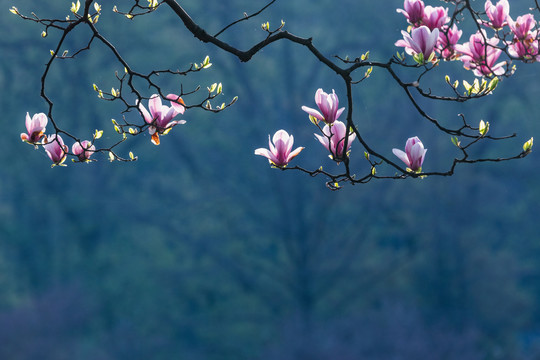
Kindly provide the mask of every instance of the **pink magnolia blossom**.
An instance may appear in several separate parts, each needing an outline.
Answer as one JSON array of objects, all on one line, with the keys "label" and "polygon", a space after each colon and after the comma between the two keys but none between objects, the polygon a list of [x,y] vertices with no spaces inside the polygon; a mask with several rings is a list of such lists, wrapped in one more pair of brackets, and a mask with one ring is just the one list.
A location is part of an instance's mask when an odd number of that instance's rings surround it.
[{"label": "pink magnolia blossom", "polygon": [[[350,132],[347,134],[347,128],[345,124],[341,121],[337,121],[332,125],[325,125],[322,131],[323,132],[323,136],[316,134],[314,135],[322,145],[332,154],[329,156],[333,159],[338,161],[343,159],[347,156],[353,141],[355,140],[356,136],[355,132]],[[345,138],[348,134],[348,140],[347,149],[344,155]]]},{"label": "pink magnolia blossom", "polygon": [[255,155],[260,155],[266,157],[270,163],[278,167],[284,167],[305,148],[300,146],[291,152],[294,141],[293,135],[289,135],[285,130],[278,130],[274,135],[271,142],[269,134],[269,149],[263,148],[259,148],[254,151]]},{"label": "pink magnolia blossom", "polygon": [[47,154],[52,161],[53,165],[61,165],[65,160],[67,156],[68,149],[69,149],[67,145],[65,145],[60,135],[53,134],[47,137],[44,145],[43,143],[43,147]]},{"label": "pink magnolia blossom", "polygon": [[[500,62],[495,64],[501,53],[501,50],[495,47],[498,43],[499,40],[495,38],[488,39],[484,30],[472,35],[467,43],[463,44],[457,44],[455,48],[461,55],[460,59],[462,60],[465,68],[468,69],[472,69],[476,76],[482,76],[501,75],[505,73],[504,66],[507,62]],[[487,39],[487,46],[485,40]]]},{"label": "pink magnolia blossom", "polygon": [[509,54],[514,57],[523,59],[530,62],[536,61],[540,61],[539,46],[539,42],[536,38],[532,36],[523,40],[519,40],[516,38],[514,42],[509,45],[508,50]]},{"label": "pink magnolia blossom", "polygon": [[407,54],[415,56],[421,54],[423,54],[417,62],[422,63],[429,60],[434,51],[436,45],[439,38],[439,30],[435,28],[432,32],[427,26],[422,26],[413,29],[410,35],[406,31],[402,31],[403,39],[397,41],[394,45],[404,47]]},{"label": "pink magnolia blossom", "polygon": [[534,30],[536,23],[532,14],[525,14],[527,15],[520,16],[514,21],[508,16],[508,24],[514,34],[514,39],[509,45],[508,52],[511,56],[524,59],[526,61],[534,61],[540,59],[539,52],[539,44],[537,38],[538,31]]},{"label": "pink magnolia blossom", "polygon": [[490,0],[485,1],[485,8],[486,14],[490,20],[490,26],[495,29],[500,29],[507,24],[507,20],[509,13],[509,4],[507,0],[499,0],[494,6]]},{"label": "pink magnolia blossom", "polygon": [[517,39],[524,40],[531,36],[536,37],[536,31],[532,31],[536,24],[536,22],[532,14],[527,14],[519,17],[515,21],[508,16],[508,24]]},{"label": "pink magnolia blossom", "polygon": [[151,142],[158,146],[160,142],[159,137],[160,134],[166,134],[171,130],[174,125],[187,123],[185,120],[173,121],[172,119],[179,114],[183,114],[185,107],[182,99],[176,95],[172,94],[167,95],[167,99],[171,100],[171,107],[162,104],[161,98],[157,94],[153,94],[148,101],[148,105],[150,112],[140,103],[137,104],[145,120],[150,126],[148,129],[151,136]]},{"label": "pink magnolia blossom", "polygon": [[403,14],[407,18],[408,22],[414,25],[418,25],[422,21],[424,14],[424,4],[422,0],[404,0],[404,9],[397,9],[396,11]]},{"label": "pink magnolia blossom", "polygon": [[418,137],[412,137],[407,140],[405,147],[405,152],[399,149],[394,148],[392,151],[394,154],[396,156],[406,164],[409,169],[415,172],[421,171],[421,169],[427,149],[425,149],[422,143]]},{"label": "pink magnolia blossom", "polygon": [[438,46],[437,50],[441,53],[442,58],[446,60],[452,60],[456,58],[455,50],[455,46],[458,42],[462,34],[462,31],[458,29],[455,23],[451,28],[447,28],[440,32]]},{"label": "pink magnolia blossom", "polygon": [[344,107],[338,109],[339,103],[338,97],[333,89],[331,94],[326,93],[320,88],[316,91],[315,97],[315,101],[320,111],[310,108],[306,106],[302,106],[302,110],[306,112],[318,120],[330,124],[334,123],[339,117],[345,109]]},{"label": "pink magnolia blossom", "polygon": [[75,142],[72,146],[72,153],[78,157],[79,161],[84,162],[89,160],[90,156],[94,153],[95,149],[95,147],[90,141],[86,140],[85,140],[81,142]]},{"label": "pink magnolia blossom", "polygon": [[48,122],[47,116],[43,113],[34,114],[31,119],[27,111],[26,118],[26,125],[27,133],[20,133],[21,140],[29,143],[34,144],[38,143],[41,139],[46,129],[46,126]]},{"label": "pink magnolia blossom", "polygon": [[442,29],[443,25],[447,23],[450,20],[448,16],[448,9],[443,7],[438,7],[426,6],[424,10],[424,16],[423,14],[422,24],[427,26],[431,30],[438,29]]}]

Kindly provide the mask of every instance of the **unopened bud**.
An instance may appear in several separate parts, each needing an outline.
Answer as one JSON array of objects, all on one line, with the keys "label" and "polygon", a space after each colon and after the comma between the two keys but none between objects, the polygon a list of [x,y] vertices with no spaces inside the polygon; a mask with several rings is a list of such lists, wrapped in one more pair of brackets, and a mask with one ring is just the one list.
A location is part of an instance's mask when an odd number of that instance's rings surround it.
[{"label": "unopened bud", "polygon": [[533,137],[531,137],[528,141],[523,144],[523,151],[526,153],[528,153],[532,151],[533,141]]}]

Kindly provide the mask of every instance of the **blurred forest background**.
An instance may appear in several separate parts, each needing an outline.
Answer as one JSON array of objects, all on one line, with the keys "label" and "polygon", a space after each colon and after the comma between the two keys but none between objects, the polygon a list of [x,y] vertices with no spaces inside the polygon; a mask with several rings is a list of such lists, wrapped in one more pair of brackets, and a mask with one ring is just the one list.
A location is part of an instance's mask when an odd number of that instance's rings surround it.
[{"label": "blurred forest background", "polygon": [[[146,72],[156,68],[183,69],[209,55],[214,66],[204,73],[163,81],[167,90],[224,83],[223,102],[239,95],[239,102],[218,116],[199,110],[186,111],[187,124],[175,128],[156,148],[146,134],[133,139],[119,149],[124,156],[131,150],[140,158],[136,163],[111,163],[100,155],[97,162],[52,169],[43,149],[35,150],[20,141],[26,113],[46,112],[46,103],[39,97],[40,77],[58,32],[41,39],[42,28],[13,15],[7,10],[15,4],[22,13],[62,18],[68,14],[72,1],[0,1],[0,69],[2,148],[0,157],[0,360],[80,360],[164,359],[214,360],[503,359],[540,359],[540,238],[538,229],[540,161],[536,149],[523,161],[459,167],[455,177],[397,181],[380,181],[331,192],[324,187],[325,179],[271,169],[266,159],[253,155],[253,149],[267,145],[267,135],[282,128],[295,135],[296,145],[307,147],[293,162],[308,167],[335,167],[313,135],[316,130],[300,107],[313,105],[315,89],[335,90],[344,99],[344,85],[303,48],[281,41],[266,48],[247,64],[194,39],[167,7],[130,21],[110,11],[114,3],[104,0],[99,27],[137,71]],[[254,21],[243,23],[223,34],[223,38],[244,49],[265,36],[259,27],[263,21],[277,26],[282,18],[286,29],[300,36],[311,37],[324,54],[356,57],[369,50],[373,60],[385,61],[399,50],[393,45],[407,25],[403,16],[395,12],[403,1],[311,0],[279,1]],[[390,156],[392,147],[402,148],[408,136],[420,136],[428,150],[424,170],[445,170],[458,153],[448,137],[419,117],[401,91],[385,73],[375,70],[368,80],[355,87],[355,122],[378,151]],[[540,66],[519,64],[516,75],[503,81],[492,96],[463,105],[422,102],[424,108],[447,124],[458,124],[461,112],[474,124],[483,119],[490,122],[492,135],[519,134],[513,141],[486,143],[476,149],[476,156],[514,156],[529,137],[539,137]],[[115,86],[114,71],[123,71],[104,47],[97,45],[73,61],[55,62],[47,90],[55,104],[55,119],[67,130],[84,139],[98,129],[105,129],[103,144],[117,140],[110,118],[121,119],[118,105],[98,100],[91,84],[107,89]],[[231,22],[262,7],[262,0],[187,0],[181,2],[197,23],[214,33]],[[457,63],[444,63],[425,80],[436,90],[446,75],[471,82],[475,79]],[[357,142],[352,147],[353,164],[366,172],[363,150]],[[522,15],[531,4],[525,0],[511,0],[511,17]],[[81,30],[66,42],[72,54],[89,36]],[[434,7],[446,3],[425,1]]]}]

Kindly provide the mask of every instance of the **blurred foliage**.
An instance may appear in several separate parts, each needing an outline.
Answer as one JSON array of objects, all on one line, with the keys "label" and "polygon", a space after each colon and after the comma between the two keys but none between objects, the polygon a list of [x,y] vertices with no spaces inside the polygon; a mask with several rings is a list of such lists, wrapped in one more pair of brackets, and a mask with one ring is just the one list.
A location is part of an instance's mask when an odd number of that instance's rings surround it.
[{"label": "blurred foliage", "polygon": [[[39,98],[39,78],[58,32],[41,39],[39,26],[18,19],[7,11],[13,2],[0,0],[0,28],[6,36],[0,38],[0,78],[3,138],[0,177],[0,359],[76,359],[336,359],[414,359],[425,358],[470,359],[528,359],[538,355],[540,312],[540,273],[537,214],[540,195],[536,152],[521,162],[459,168],[455,177],[372,183],[331,192],[324,188],[324,179],[270,169],[265,159],[253,156],[253,150],[266,144],[267,134],[283,128],[294,134],[297,145],[307,147],[295,161],[308,167],[335,166],[313,138],[314,129],[299,106],[311,106],[318,87],[344,94],[343,84],[302,49],[281,41],[267,48],[246,64],[194,39],[164,5],[153,14],[130,21],[110,12],[108,3],[98,24],[130,64],[140,71],[162,68],[182,69],[210,54],[214,67],[203,73],[180,79],[162,79],[165,89],[192,88],[222,81],[226,97],[240,96],[237,105],[218,115],[188,110],[184,116],[188,123],[173,130],[156,148],[146,134],[127,143],[121,150],[140,156],[135,164],[111,163],[98,155],[99,162],[51,169],[45,153],[20,142],[25,114],[45,111],[45,102]],[[395,10],[402,2],[351,1],[287,1],[278,1],[267,12],[224,33],[222,38],[244,48],[264,37],[259,24],[286,22],[285,29],[301,36],[313,36],[315,43],[325,54],[356,57],[369,49],[373,59],[384,61],[397,51],[393,44],[406,24]],[[448,138],[421,119],[387,75],[374,71],[371,78],[355,88],[355,123],[386,154],[417,134],[428,148],[425,169],[446,168],[455,149]],[[74,60],[55,64],[47,89],[54,102],[55,119],[82,138],[91,136],[94,129],[105,129],[104,142],[117,139],[109,120],[121,117],[121,107],[98,100],[91,86],[114,87],[114,71],[121,71],[105,48],[98,46]],[[459,122],[458,113],[489,121],[495,135],[519,132],[516,140],[478,148],[479,153],[507,154],[537,133],[538,66],[519,65],[515,76],[502,82],[495,94],[469,104],[422,103],[427,110],[450,124]],[[212,34],[236,19],[259,9],[265,1],[240,0],[225,2],[184,1],[183,6]],[[70,2],[17,2],[20,12],[52,17],[68,15]],[[444,64],[428,79],[435,88],[448,72],[452,79],[473,79],[459,64]],[[352,161],[362,168],[362,148],[352,145]],[[73,52],[87,34],[80,32],[68,40]]]}]

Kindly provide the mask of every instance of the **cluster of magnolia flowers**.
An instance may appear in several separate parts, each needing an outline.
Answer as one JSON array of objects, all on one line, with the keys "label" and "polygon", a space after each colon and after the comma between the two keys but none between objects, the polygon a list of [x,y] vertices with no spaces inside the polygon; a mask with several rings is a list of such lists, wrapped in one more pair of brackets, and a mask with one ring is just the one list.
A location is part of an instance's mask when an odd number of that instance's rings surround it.
[{"label": "cluster of magnolia flowers", "polygon": [[[163,105],[161,99],[158,94],[153,94],[148,101],[148,111],[139,101],[137,104],[139,110],[148,126],[148,131],[151,136],[152,143],[156,145],[160,144],[159,136],[167,134],[176,124],[185,124],[186,120],[172,120],[179,114],[183,114],[185,110],[185,104],[180,96],[174,94],[170,94],[165,97],[170,101],[171,106]],[[42,113],[34,114],[31,119],[28,112],[26,115],[26,125],[27,133],[20,134],[21,140],[32,145],[37,146],[41,145],[53,163],[53,166],[59,165],[63,165],[69,153],[69,147],[65,145],[63,139],[59,134],[45,135],[48,119],[46,114]],[[96,131],[93,140],[89,140],[77,141],[72,145],[71,152],[80,162],[89,162],[91,157],[96,151],[93,142],[100,137],[102,132]]]},{"label": "cluster of magnolia flowers", "polygon": [[505,73],[505,61],[496,63],[502,52],[501,48],[497,47],[499,40],[499,31],[508,26],[511,31],[511,39],[507,41],[505,35],[503,41],[510,56],[527,61],[540,61],[539,42],[537,38],[536,22],[532,14],[527,14],[517,17],[516,21],[510,17],[508,0],[500,0],[495,5],[489,0],[485,1],[485,12],[489,21],[479,20],[481,24],[492,29],[496,32],[494,37],[488,38],[486,31],[482,29],[470,36],[469,41],[458,45],[462,32],[454,22],[450,28],[449,24],[448,8],[442,7],[425,6],[423,0],[404,0],[404,9],[396,10],[405,16],[410,25],[410,32],[402,31],[403,39],[396,41],[395,46],[404,47],[406,53],[412,56],[417,63],[422,64],[436,61],[438,56],[445,60],[461,60],[465,68],[473,71],[476,76],[486,76],[501,75]]},{"label": "cluster of magnolia flowers", "polygon": [[[356,134],[351,130],[347,130],[347,125],[338,119],[346,108],[339,108],[339,100],[334,90],[329,94],[318,88],[315,95],[315,101],[319,110],[314,109],[303,105],[301,109],[308,113],[311,122],[317,126],[322,133],[322,135],[315,133],[315,137],[330,153],[329,157],[338,163],[349,156],[352,143],[356,138]],[[255,150],[255,154],[266,157],[271,165],[280,168],[285,168],[293,158],[297,156],[305,147],[298,147],[293,152],[294,136],[288,134],[285,130],[281,129],[276,132],[272,138],[269,136],[269,148],[259,148]],[[409,171],[420,172],[427,151],[418,137],[408,138],[404,151],[397,149],[393,149],[393,153],[407,165]],[[319,124],[322,121],[325,125],[322,129]]]},{"label": "cluster of magnolia flowers", "polygon": [[[43,113],[34,114],[31,119],[28,112],[26,115],[26,125],[27,133],[22,133],[20,136],[22,141],[26,142],[35,146],[42,145],[45,151],[53,163],[53,166],[59,165],[63,165],[67,157],[69,150],[68,146],[64,144],[64,142],[61,136],[56,134],[49,135],[45,135],[46,127],[48,123],[48,117]],[[75,142],[72,146],[71,151],[81,162],[90,161],[90,157],[95,151],[95,147],[91,141],[85,140]]]}]

